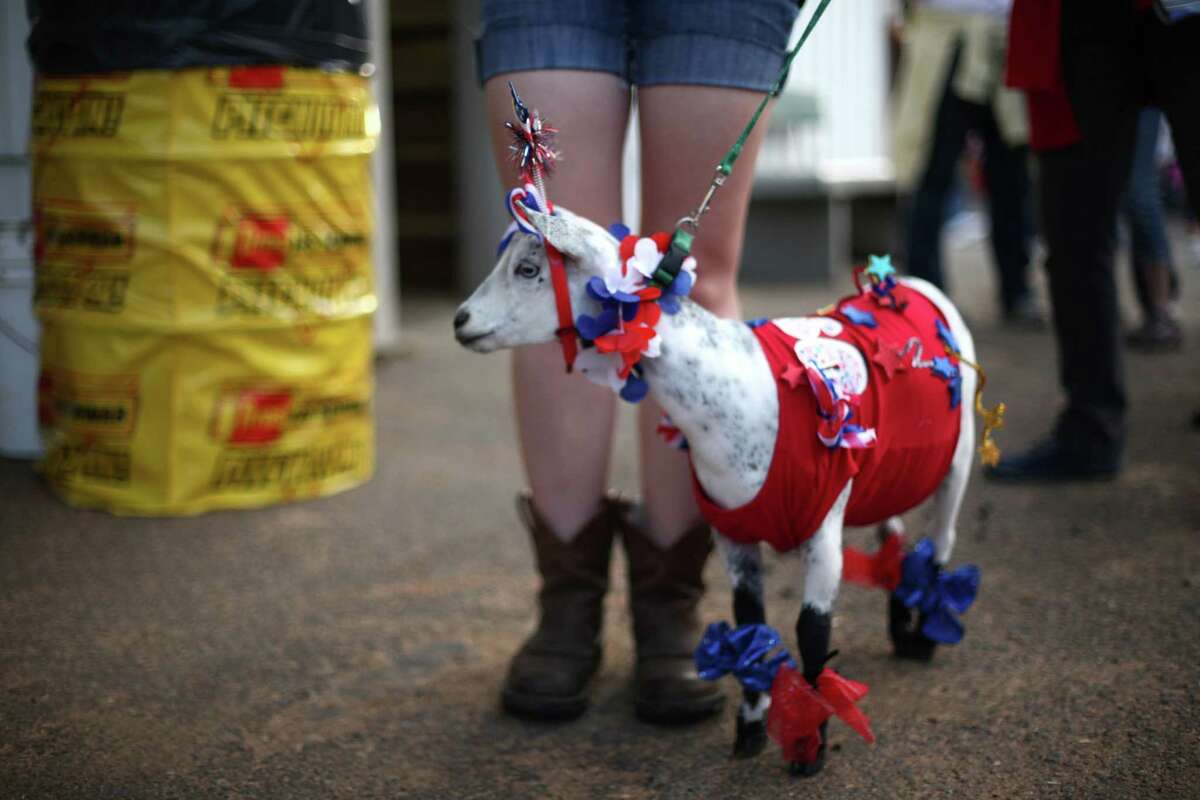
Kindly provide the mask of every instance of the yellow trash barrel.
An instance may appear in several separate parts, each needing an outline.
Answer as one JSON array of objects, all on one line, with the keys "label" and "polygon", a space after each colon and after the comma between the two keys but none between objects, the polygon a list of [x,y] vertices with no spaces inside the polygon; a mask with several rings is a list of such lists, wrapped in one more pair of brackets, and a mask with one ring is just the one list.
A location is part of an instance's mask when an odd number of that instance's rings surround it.
[{"label": "yellow trash barrel", "polygon": [[35,90],[32,134],[36,273],[35,306],[43,328],[38,410],[46,451],[40,467],[53,489],[70,503],[128,514],[186,514],[325,495],[365,482],[373,467],[371,317],[375,304],[371,277],[369,160],[379,128],[365,77],[300,68],[260,66],[137,71],[93,76],[41,77]]}]

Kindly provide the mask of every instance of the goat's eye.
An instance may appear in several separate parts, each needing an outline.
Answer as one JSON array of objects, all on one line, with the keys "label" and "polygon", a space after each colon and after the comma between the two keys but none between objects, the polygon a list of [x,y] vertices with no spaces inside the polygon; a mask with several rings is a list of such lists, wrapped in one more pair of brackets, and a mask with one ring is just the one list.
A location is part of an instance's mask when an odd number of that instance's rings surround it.
[{"label": "goat's eye", "polygon": [[540,272],[540,266],[529,262],[521,262],[516,267],[514,271],[517,276],[526,279],[532,279],[537,277]]}]

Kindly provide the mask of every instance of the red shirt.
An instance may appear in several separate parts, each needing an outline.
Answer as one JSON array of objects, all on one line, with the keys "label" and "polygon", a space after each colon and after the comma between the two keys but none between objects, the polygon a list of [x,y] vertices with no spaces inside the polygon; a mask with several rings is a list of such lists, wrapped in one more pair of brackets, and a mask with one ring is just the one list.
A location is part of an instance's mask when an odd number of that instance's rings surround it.
[{"label": "red shirt", "polygon": [[[1062,0],[1014,0],[1010,19],[1006,84],[1025,91],[1030,124],[1030,146],[1035,151],[1058,149],[1080,141],[1081,136],[1062,76],[1061,55],[1061,30]],[[1132,0],[1133,6],[1142,12],[1150,7],[1152,0]]]},{"label": "red shirt", "polygon": [[[898,285],[892,295],[906,305],[901,313],[879,306],[866,294],[843,299],[834,313],[824,317],[772,321],[753,329],[778,381],[780,417],[776,444],[765,483],[752,501],[737,509],[725,510],[710,500],[692,475],[696,498],[704,518],[726,538],[745,543],[765,541],[781,552],[792,550],[815,534],[848,479],[855,479],[845,518],[846,525],[871,525],[913,508],[934,492],[948,473],[958,438],[961,408],[952,407],[948,381],[932,373],[927,361],[946,354],[934,321],[943,317],[921,293]],[[793,378],[802,362],[797,353],[797,342],[808,357],[842,364],[835,371],[846,394],[862,389],[857,410],[850,422],[875,431],[876,443],[868,448],[827,447],[818,437],[818,402],[806,379],[793,388],[783,377],[790,367]],[[848,306],[873,314],[877,328],[854,323],[842,311]]]}]

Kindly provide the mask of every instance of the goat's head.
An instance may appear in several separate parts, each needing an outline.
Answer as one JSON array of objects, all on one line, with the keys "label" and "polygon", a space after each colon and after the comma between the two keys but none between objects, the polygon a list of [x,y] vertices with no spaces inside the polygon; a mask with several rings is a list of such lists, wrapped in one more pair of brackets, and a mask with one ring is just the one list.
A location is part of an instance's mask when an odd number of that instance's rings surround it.
[{"label": "goat's head", "polygon": [[573,313],[594,312],[598,304],[586,294],[586,281],[618,261],[618,241],[600,226],[559,206],[553,216],[526,208],[526,217],[542,238],[517,231],[500,256],[492,272],[459,308],[454,319],[455,334],[460,344],[478,352],[491,352],[498,349],[553,341],[559,325],[548,259],[541,238],[563,253]]}]

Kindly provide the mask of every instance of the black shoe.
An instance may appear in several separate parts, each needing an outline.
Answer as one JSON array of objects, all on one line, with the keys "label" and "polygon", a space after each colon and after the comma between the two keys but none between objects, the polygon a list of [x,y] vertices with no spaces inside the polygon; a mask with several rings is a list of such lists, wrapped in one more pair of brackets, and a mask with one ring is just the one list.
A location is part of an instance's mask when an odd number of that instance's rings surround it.
[{"label": "black shoe", "polygon": [[1111,447],[1087,447],[1073,446],[1057,434],[1052,434],[1025,452],[1001,458],[998,464],[985,470],[985,475],[993,480],[1008,481],[1065,481],[1110,480],[1116,477],[1120,470],[1120,455]]},{"label": "black shoe", "polygon": [[1003,315],[1004,322],[1008,327],[1030,329],[1040,329],[1046,327],[1046,316],[1032,295],[1027,294],[1020,297],[1004,308]]},{"label": "black shoe", "polygon": [[1161,315],[1147,319],[1141,327],[1130,332],[1126,336],[1126,343],[1130,348],[1148,353],[1170,352],[1179,350],[1183,343],[1183,333],[1182,328],[1177,321],[1167,315]]}]

